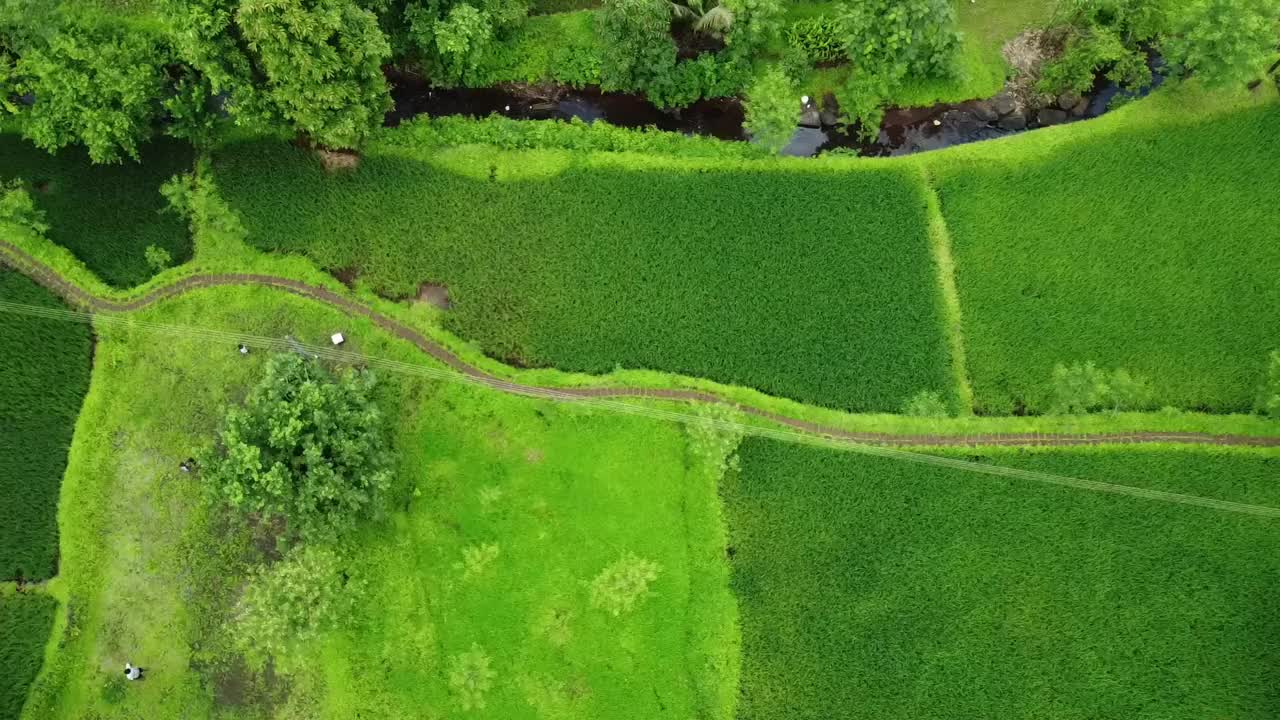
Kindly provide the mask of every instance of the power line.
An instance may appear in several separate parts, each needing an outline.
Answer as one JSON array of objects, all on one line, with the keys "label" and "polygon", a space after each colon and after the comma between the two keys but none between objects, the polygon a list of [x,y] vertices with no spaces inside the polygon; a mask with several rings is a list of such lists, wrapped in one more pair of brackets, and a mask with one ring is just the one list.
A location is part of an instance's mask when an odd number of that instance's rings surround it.
[{"label": "power line", "polygon": [[179,336],[227,345],[240,344],[280,352],[303,352],[317,358],[435,380],[488,387],[515,394],[572,403],[617,413],[685,424],[697,423],[723,431],[816,447],[854,451],[866,455],[1016,480],[1021,480],[1270,518],[1280,517],[1280,508],[1242,503],[983,463],[795,431],[745,423],[735,420],[671,410],[601,397],[592,397],[553,388],[534,388],[486,375],[471,375],[451,369],[438,368],[286,339],[183,325],[153,322],[122,314],[80,311],[63,308],[51,308],[0,300],[0,311],[64,321],[105,324]]}]

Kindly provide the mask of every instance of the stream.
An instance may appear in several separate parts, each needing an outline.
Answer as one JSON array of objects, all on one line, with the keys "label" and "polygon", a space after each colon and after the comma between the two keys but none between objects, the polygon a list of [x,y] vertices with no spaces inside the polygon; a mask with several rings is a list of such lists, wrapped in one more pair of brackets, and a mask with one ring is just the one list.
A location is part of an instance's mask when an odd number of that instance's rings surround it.
[{"label": "stream", "polygon": [[[855,132],[838,124],[832,97],[805,102],[794,136],[780,154],[807,158],[840,148],[868,157],[900,156],[1016,134],[1037,128],[1097,117],[1107,112],[1116,96],[1142,97],[1161,84],[1163,64],[1160,58],[1152,55],[1153,84],[1132,94],[1101,76],[1088,94],[1063,93],[1048,107],[1028,110],[1005,91],[989,99],[911,108],[888,107],[875,142],[864,142]],[[516,119],[601,121],[627,128],[655,127],[662,130],[734,141],[750,141],[743,127],[744,111],[738,98],[705,99],[686,107],[661,111],[641,95],[600,91],[596,88],[500,86],[487,88],[434,88],[417,76],[388,70],[394,104],[384,123],[390,127],[423,113],[432,116],[461,115],[479,118],[497,114]]]}]

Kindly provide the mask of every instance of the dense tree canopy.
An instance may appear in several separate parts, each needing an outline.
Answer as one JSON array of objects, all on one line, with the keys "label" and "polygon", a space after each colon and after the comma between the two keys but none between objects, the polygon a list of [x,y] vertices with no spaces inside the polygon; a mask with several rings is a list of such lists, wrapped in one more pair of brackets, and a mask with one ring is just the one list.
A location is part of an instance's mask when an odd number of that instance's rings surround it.
[{"label": "dense tree canopy", "polygon": [[306,540],[328,540],[337,537],[371,509],[390,481],[390,457],[384,433],[383,419],[369,395],[375,383],[371,374],[349,371],[336,378],[314,362],[289,353],[272,357],[267,364],[264,378],[252,390],[243,407],[230,408],[220,435],[220,448],[207,454],[205,477],[211,491],[237,509],[269,518],[284,518],[291,534]]},{"label": "dense tree canopy", "polygon": [[1235,83],[1245,83],[1260,76],[1275,55],[1280,39],[1280,4],[1270,0],[1198,0],[1185,9],[1164,46],[1166,57],[1173,63],[1193,72],[1205,83],[1212,86],[1223,86]]},{"label": "dense tree canopy", "polygon": [[174,17],[174,41],[180,58],[203,77],[191,87],[197,95],[203,82],[211,93],[227,95],[227,109],[239,123],[260,128],[285,125],[323,145],[334,147],[356,147],[368,132],[379,125],[391,101],[380,67],[390,56],[390,47],[373,14],[347,0],[177,0],[170,6]]},{"label": "dense tree canopy", "polygon": [[23,117],[22,133],[40,147],[52,151],[74,143],[83,143],[94,162],[116,162],[127,156],[137,160],[140,146],[151,134],[157,111],[157,100],[164,91],[167,80],[164,70],[166,51],[155,37],[104,24],[68,23],[44,40],[25,47],[12,72],[18,94],[32,94],[34,101],[29,107],[17,108]]}]

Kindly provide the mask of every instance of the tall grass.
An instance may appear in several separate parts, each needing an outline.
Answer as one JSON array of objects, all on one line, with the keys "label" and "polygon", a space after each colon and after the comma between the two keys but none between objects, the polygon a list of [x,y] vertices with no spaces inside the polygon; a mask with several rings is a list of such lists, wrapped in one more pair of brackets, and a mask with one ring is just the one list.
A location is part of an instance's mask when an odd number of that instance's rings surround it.
[{"label": "tall grass", "polygon": [[[735,591],[739,598],[743,631],[742,716],[756,720],[1018,718],[1266,718],[1274,709],[1273,689],[1280,678],[1280,646],[1275,642],[1280,606],[1273,583],[1280,566],[1280,540],[1274,520],[981,475],[847,453],[748,440],[742,448],[742,474],[725,489]],[[1079,477],[1280,506],[1276,453],[1114,449],[1110,451],[988,452],[983,461]]]},{"label": "tall grass", "polygon": [[145,260],[144,252],[150,244],[167,250],[175,264],[191,258],[192,244],[183,222],[173,213],[162,212],[166,204],[158,189],[172,175],[189,170],[193,159],[191,147],[169,139],[159,139],[142,148],[142,163],[127,162],[117,165],[91,165],[83,148],[70,147],[52,156],[12,134],[0,132],[0,180],[18,177],[27,182],[39,207],[45,211],[51,227],[47,237],[70,250],[105,281],[120,288],[137,285],[155,274]]},{"label": "tall grass", "polygon": [[445,283],[454,302],[447,326],[494,356],[519,364],[596,372],[622,367],[658,369],[742,384],[807,402],[855,410],[895,410],[921,389],[950,392],[946,348],[925,224],[925,202],[917,172],[877,164],[846,170],[765,162],[658,159],[623,154],[579,155],[550,151],[510,153],[479,147],[419,152],[400,144],[372,148],[354,173],[329,175],[304,150],[262,142],[227,147],[214,158],[220,188],[246,221],[251,242],[264,249],[303,252],[328,269],[356,268],[367,286],[388,295],[413,296],[421,283]]},{"label": "tall grass", "polygon": [[[92,352],[90,331],[85,325],[0,312],[0,468],[0,579],[46,580],[55,573],[58,547],[56,521],[59,490],[77,416],[88,387]],[[61,308],[61,301],[17,272],[0,267],[0,297],[6,301]]]}]

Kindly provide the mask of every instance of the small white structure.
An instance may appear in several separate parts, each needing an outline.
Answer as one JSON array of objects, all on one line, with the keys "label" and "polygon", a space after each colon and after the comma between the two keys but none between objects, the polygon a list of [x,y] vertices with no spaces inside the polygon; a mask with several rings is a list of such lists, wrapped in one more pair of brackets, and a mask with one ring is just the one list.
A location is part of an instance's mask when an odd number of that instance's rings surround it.
[{"label": "small white structure", "polygon": [[339,332],[340,333],[334,333],[331,337],[331,341],[334,346],[342,345],[345,341],[343,334]]},{"label": "small white structure", "polygon": [[244,344],[242,343],[238,345],[238,350],[240,354],[245,355],[249,353],[249,348]]}]

